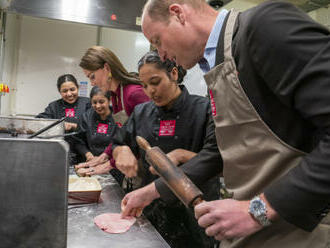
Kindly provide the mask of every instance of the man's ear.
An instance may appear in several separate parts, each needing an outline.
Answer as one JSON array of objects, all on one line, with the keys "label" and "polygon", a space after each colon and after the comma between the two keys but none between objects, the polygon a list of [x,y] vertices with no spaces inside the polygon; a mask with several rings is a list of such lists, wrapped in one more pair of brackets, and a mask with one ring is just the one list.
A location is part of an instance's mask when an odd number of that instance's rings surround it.
[{"label": "man's ear", "polygon": [[178,79],[178,69],[175,67],[174,67],[171,72],[171,79],[175,81],[176,83]]},{"label": "man's ear", "polygon": [[185,13],[183,8],[182,5],[178,4],[171,4],[169,7],[169,12],[170,16],[172,16],[176,17],[177,20],[182,24],[186,23],[185,22]]}]

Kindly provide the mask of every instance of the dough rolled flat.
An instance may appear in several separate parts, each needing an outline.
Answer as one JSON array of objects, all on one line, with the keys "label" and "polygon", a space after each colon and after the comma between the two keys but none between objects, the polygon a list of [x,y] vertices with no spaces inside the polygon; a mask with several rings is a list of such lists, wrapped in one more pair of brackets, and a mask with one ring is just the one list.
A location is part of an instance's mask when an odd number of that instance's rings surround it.
[{"label": "dough rolled flat", "polygon": [[121,218],[121,214],[119,213],[106,213],[99,215],[94,218],[94,223],[102,230],[108,233],[117,234],[119,233],[123,233],[129,230],[131,226],[135,223],[136,219],[135,217],[129,217]]}]

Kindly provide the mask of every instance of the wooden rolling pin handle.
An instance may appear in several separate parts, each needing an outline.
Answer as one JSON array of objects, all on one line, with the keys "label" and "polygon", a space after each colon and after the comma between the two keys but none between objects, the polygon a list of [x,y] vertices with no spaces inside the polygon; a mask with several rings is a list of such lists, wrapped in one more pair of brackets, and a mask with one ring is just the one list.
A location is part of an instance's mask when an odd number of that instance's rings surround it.
[{"label": "wooden rolling pin handle", "polygon": [[149,150],[150,148],[151,150],[151,147],[147,140],[140,136],[136,136],[136,140],[140,148],[141,148],[145,151]]}]

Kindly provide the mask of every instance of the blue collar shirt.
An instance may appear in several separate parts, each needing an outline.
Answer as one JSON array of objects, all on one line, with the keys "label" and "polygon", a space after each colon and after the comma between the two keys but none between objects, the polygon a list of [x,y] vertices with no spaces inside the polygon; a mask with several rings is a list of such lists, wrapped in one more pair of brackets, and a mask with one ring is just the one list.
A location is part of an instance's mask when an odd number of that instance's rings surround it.
[{"label": "blue collar shirt", "polygon": [[198,62],[201,69],[204,73],[206,73],[212,68],[215,66],[216,54],[216,50],[219,38],[220,33],[226,16],[227,16],[228,12],[229,11],[224,9],[219,12],[215,24],[214,24],[211,32],[206,45],[205,48],[203,58]]}]

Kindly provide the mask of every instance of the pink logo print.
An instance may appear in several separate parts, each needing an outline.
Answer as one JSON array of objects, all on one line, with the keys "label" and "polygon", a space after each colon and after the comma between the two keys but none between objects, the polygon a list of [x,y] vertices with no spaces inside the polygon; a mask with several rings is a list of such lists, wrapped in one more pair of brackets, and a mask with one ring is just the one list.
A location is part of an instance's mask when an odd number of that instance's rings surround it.
[{"label": "pink logo print", "polygon": [[160,136],[174,136],[175,132],[176,120],[162,120],[164,121],[160,121],[159,137]]},{"label": "pink logo print", "polygon": [[110,125],[107,124],[99,123],[97,127],[97,133],[99,133],[106,134],[108,130],[108,126]]},{"label": "pink logo print", "polygon": [[216,116],[217,112],[216,114],[216,107],[213,94],[212,90],[209,91],[210,95],[211,106],[212,112],[212,116]]},{"label": "pink logo print", "polygon": [[75,116],[75,112],[74,108],[66,108],[65,111],[65,116],[68,117],[74,117]]}]

